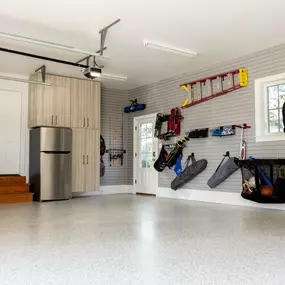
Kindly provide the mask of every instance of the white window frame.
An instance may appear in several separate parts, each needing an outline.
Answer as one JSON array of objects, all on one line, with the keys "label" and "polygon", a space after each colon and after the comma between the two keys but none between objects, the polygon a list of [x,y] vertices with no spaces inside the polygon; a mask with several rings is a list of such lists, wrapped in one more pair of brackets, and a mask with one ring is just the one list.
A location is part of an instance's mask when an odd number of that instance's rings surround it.
[{"label": "white window frame", "polygon": [[269,125],[268,111],[269,106],[267,90],[268,87],[280,84],[285,84],[285,73],[281,73],[283,74],[279,74],[258,79],[255,80],[255,134],[256,142],[280,141],[285,140],[285,133],[279,132],[281,133],[269,133],[268,127]]}]

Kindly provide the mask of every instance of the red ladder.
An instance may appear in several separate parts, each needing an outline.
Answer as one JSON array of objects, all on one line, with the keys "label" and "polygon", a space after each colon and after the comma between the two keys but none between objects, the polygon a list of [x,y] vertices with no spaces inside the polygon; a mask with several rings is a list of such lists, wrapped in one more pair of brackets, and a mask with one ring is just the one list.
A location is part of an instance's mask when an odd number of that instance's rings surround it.
[{"label": "red ladder", "polygon": [[[241,88],[242,87],[248,86],[248,72],[246,68],[242,68],[236,70],[201,79],[196,81],[185,83],[180,85],[180,89],[181,88],[185,89],[188,93],[188,97],[184,103],[180,108],[187,108],[192,106],[209,100],[230,92]],[[239,83],[235,85],[234,75],[239,74]],[[223,90],[223,81],[226,77],[227,81],[227,88]],[[214,79],[216,82],[216,91],[217,92],[213,93],[213,83]],[[202,84],[204,84],[206,94],[202,94]],[[193,91],[195,87],[195,92]]]}]

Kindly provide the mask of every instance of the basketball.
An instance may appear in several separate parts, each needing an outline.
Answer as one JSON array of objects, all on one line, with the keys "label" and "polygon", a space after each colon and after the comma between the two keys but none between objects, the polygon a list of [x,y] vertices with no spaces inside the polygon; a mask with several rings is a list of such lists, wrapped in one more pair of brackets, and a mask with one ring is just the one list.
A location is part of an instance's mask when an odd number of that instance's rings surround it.
[{"label": "basketball", "polygon": [[273,194],[273,187],[269,185],[266,185],[262,187],[261,191],[261,195],[266,196],[272,196]]}]

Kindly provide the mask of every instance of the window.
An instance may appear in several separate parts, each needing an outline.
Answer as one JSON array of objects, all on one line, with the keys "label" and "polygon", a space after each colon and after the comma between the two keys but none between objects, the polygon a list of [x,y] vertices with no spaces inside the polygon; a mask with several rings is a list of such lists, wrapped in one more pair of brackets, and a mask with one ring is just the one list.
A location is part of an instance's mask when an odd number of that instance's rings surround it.
[{"label": "window", "polygon": [[268,106],[268,121],[269,123],[268,128],[268,132],[271,133],[275,133],[284,132],[283,118],[282,111],[283,105],[285,101],[285,84],[277,84],[279,85],[275,85],[268,87],[267,86]]},{"label": "window", "polygon": [[284,130],[282,109],[285,102],[285,73],[262,78],[255,80],[255,120],[256,142],[285,140],[285,135]]},{"label": "window", "polygon": [[152,123],[145,123],[140,125],[140,167],[143,168],[151,168],[152,166],[152,153],[153,133],[153,128]]}]

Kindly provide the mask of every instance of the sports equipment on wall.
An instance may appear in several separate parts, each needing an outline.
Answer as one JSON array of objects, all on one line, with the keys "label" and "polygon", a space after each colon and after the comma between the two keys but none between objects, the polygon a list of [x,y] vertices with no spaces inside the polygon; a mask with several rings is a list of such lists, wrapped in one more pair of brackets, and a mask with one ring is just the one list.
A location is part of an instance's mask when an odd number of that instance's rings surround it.
[{"label": "sports equipment on wall", "polygon": [[230,136],[235,135],[236,133],[236,126],[234,125],[228,125],[226,126],[222,126],[211,129],[210,132],[211,136],[217,137]]},{"label": "sports equipment on wall", "polygon": [[106,148],[105,142],[103,137],[100,134],[100,177],[103,177],[105,173],[105,167],[103,159],[103,155],[105,154]]},{"label": "sports equipment on wall", "polygon": [[[248,71],[244,68],[235,70],[213,76],[194,81],[182,84],[179,86],[188,92],[188,97],[185,101],[181,108],[187,108],[192,106],[209,100],[230,92],[241,88],[248,85]],[[235,83],[235,75],[238,75],[239,79],[239,83]],[[224,85],[226,85],[225,88],[224,90]],[[224,82],[226,78],[226,83]],[[213,83],[215,80],[215,84]]]},{"label": "sports equipment on wall", "polygon": [[133,100],[130,100],[131,104],[131,105],[124,108],[124,112],[127,113],[138,111],[144,110],[146,108],[146,104],[139,104],[137,101],[137,99]]},{"label": "sports equipment on wall", "polygon": [[[246,199],[260,203],[285,203],[285,187],[284,181],[279,175],[283,176],[279,170],[284,168],[285,163],[285,159],[255,159],[251,157],[249,160],[239,160],[238,164],[240,165],[242,172],[242,184],[243,190],[241,196]],[[275,184],[273,187],[273,182],[277,173],[277,179]],[[252,181],[254,178],[254,184]]]},{"label": "sports equipment on wall", "polygon": [[[193,152],[191,155],[189,155],[185,163],[183,171],[171,182],[171,189],[176,190],[192,180],[198,175],[206,169],[207,165],[207,160],[203,159],[196,161],[195,157]],[[191,159],[191,165],[189,165],[190,161]]]},{"label": "sports equipment on wall", "polygon": [[176,163],[175,167],[174,168],[174,172],[177,174],[175,175],[179,175],[182,171],[182,165],[181,163],[182,159],[182,155],[180,155],[177,160]]},{"label": "sports equipment on wall", "polygon": [[[106,151],[109,155],[110,166],[114,166],[116,164],[116,160],[119,159],[121,160],[121,165],[123,165],[123,159],[124,155],[126,152],[127,151],[123,149],[123,127],[124,123],[123,118],[123,112],[122,114],[122,120],[121,139],[121,149],[117,149],[116,147],[117,129],[117,116],[115,117],[114,128],[114,133],[113,146],[114,147],[107,150]],[[111,145],[111,137],[110,139],[110,147]],[[111,131],[111,127],[110,125],[110,129]]]},{"label": "sports equipment on wall", "polygon": [[189,135],[187,136],[192,139],[193,138],[205,138],[209,136],[209,129],[207,128],[203,129],[198,129],[187,132],[185,133]]},{"label": "sports equipment on wall", "polygon": [[166,166],[170,168],[175,165],[176,165],[177,160],[182,154],[183,148],[187,145],[185,145],[188,140],[189,142],[189,138],[183,138],[177,142],[174,146],[170,153],[169,153],[164,149],[168,146],[167,145],[163,145],[162,147],[158,158],[154,164],[154,168],[159,172],[163,171],[164,170]]},{"label": "sports equipment on wall", "polygon": [[[238,163],[238,160],[236,158],[232,157],[230,157],[230,153],[228,152],[227,151],[225,155],[223,155],[224,157],[221,162],[217,168],[215,172],[208,181],[207,183],[210,188],[214,188],[221,184],[223,182],[237,170],[240,168],[237,163]],[[224,162],[227,157],[228,159],[224,164]]]},{"label": "sports equipment on wall", "polygon": [[[166,114],[158,113],[157,116],[155,126],[155,130],[154,137],[161,139],[166,140],[170,139],[171,137],[180,135],[181,129],[181,121],[184,119],[179,108],[175,108],[171,109],[170,114]],[[162,129],[163,123],[167,123],[167,131],[163,133],[162,134]]]},{"label": "sports equipment on wall", "polygon": [[234,126],[237,128],[241,128],[241,135],[240,150],[239,159],[244,160],[245,160],[246,156],[246,141],[244,139],[244,131],[245,129],[249,129],[252,127],[247,125],[248,124],[244,124],[242,125],[238,125]]}]

